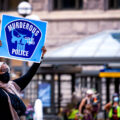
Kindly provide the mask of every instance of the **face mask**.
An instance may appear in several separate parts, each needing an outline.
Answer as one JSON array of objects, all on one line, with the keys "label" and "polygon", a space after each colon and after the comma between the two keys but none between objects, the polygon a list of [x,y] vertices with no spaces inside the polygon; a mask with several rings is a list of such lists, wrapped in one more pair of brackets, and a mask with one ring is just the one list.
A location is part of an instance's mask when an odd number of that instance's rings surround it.
[{"label": "face mask", "polygon": [[0,74],[0,81],[2,81],[4,83],[8,83],[8,82],[10,79],[10,74],[7,72],[3,74]]},{"label": "face mask", "polygon": [[118,102],[119,100],[118,96],[117,98],[116,96],[114,99],[114,102]]}]

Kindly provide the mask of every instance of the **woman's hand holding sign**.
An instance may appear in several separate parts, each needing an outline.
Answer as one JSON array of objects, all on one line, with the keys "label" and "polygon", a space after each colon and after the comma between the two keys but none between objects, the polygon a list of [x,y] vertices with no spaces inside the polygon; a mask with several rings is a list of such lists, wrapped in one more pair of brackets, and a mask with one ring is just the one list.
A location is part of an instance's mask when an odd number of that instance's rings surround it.
[{"label": "woman's hand holding sign", "polygon": [[0,39],[0,48],[2,45],[2,43]]},{"label": "woman's hand holding sign", "polygon": [[41,55],[42,59],[47,51],[46,47],[44,45],[42,48],[42,57]]}]

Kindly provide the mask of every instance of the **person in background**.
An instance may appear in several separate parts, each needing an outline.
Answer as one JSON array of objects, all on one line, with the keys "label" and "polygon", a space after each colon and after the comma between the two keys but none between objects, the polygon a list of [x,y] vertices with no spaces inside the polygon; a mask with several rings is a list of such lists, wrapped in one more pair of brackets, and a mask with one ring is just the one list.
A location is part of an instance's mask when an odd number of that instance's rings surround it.
[{"label": "person in background", "polygon": [[119,96],[117,93],[114,93],[112,97],[112,101],[108,103],[104,106],[104,109],[107,111],[109,120],[120,120],[120,106],[119,101],[120,103]]},{"label": "person in background", "polygon": [[[32,79],[35,74],[41,63],[45,53],[46,53],[46,49],[44,46],[42,49],[42,53],[41,62],[39,63],[33,63],[33,64],[30,68],[27,73],[19,78],[15,79],[11,81],[10,78],[10,69],[8,65],[4,62],[0,62],[0,107],[1,105],[0,110],[0,116],[1,120],[20,120],[22,116],[24,116],[25,115],[26,107],[20,97],[20,93],[29,83]],[[0,46],[2,46],[1,40],[0,42]],[[38,57],[40,57],[39,55]]]},{"label": "person in background", "polygon": [[43,108],[42,101],[40,99],[36,99],[34,107],[34,120],[43,120]]},{"label": "person in background", "polygon": [[82,119],[83,116],[83,120],[93,120],[92,111],[92,105],[91,100],[94,93],[92,89],[88,89],[90,90],[87,90],[85,98],[83,98],[79,106],[79,117],[80,115]]},{"label": "person in background", "polygon": [[100,96],[95,89],[94,91],[93,89],[94,93],[92,97],[91,104],[92,102],[92,112],[93,120],[97,120],[97,116],[99,112],[100,108]]},{"label": "person in background", "polygon": [[76,120],[77,119],[77,115],[79,112],[77,104],[76,106],[73,106],[75,107],[71,109],[68,114],[68,120]]},{"label": "person in background", "polygon": [[28,104],[27,109],[25,113],[26,113],[26,120],[33,120],[34,109],[33,108],[31,104]]}]

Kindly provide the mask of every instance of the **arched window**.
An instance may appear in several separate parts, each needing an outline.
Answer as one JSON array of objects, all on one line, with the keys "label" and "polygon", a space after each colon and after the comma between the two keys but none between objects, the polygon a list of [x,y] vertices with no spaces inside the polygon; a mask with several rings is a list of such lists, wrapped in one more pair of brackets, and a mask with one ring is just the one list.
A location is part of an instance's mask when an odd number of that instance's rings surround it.
[{"label": "arched window", "polygon": [[109,0],[108,7],[110,9],[120,9],[120,0]]},{"label": "arched window", "polygon": [[83,0],[53,0],[54,2],[54,10],[61,10],[74,9],[82,9],[83,7]]},{"label": "arched window", "polygon": [[[17,7],[19,3],[23,1],[23,0],[4,0],[0,0],[0,11],[10,11],[17,10]],[[24,0],[25,1],[30,1],[28,0]]]}]

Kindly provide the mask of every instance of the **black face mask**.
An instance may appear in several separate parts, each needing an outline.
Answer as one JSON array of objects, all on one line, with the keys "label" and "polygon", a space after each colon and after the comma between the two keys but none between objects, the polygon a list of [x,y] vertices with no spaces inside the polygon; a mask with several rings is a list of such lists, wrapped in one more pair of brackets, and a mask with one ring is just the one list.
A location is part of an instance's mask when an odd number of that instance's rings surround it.
[{"label": "black face mask", "polygon": [[3,74],[0,74],[0,81],[5,82],[3,83],[8,83],[8,82],[10,79],[10,74],[7,72]]}]

